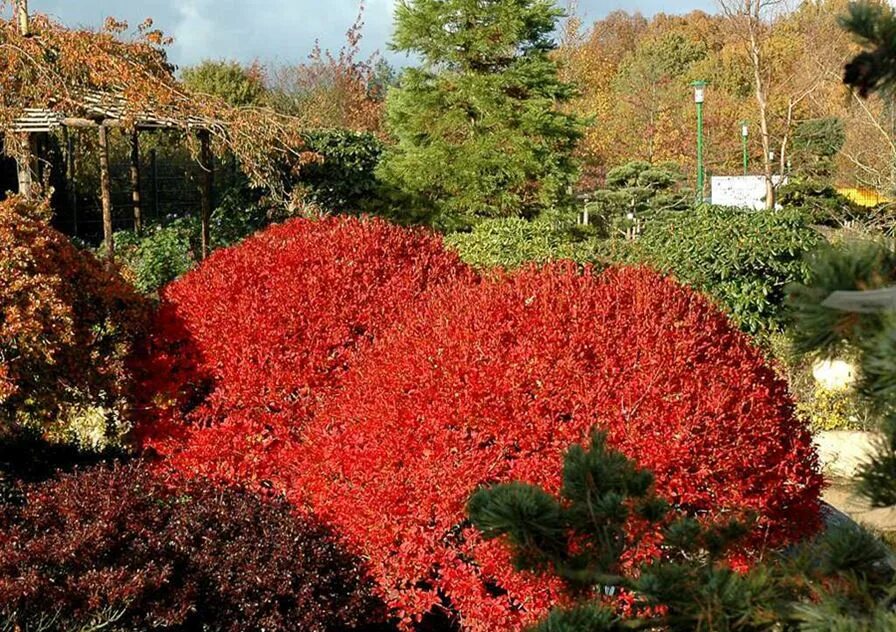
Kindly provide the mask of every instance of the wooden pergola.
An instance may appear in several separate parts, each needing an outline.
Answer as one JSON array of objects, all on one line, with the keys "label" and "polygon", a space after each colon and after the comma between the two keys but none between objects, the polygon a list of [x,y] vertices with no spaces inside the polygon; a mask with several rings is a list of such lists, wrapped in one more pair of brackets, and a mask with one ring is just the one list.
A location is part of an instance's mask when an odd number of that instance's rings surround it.
[{"label": "wooden pergola", "polygon": [[[213,155],[211,149],[211,132],[223,126],[222,122],[192,116],[180,119],[148,113],[133,118],[125,123],[123,99],[115,95],[92,94],[85,96],[78,108],[79,116],[68,116],[59,111],[41,108],[28,108],[14,121],[8,130],[17,137],[19,146],[15,156],[17,164],[19,194],[27,198],[31,198],[37,174],[36,135],[61,131],[67,138],[71,130],[95,130],[98,135],[100,182],[100,196],[102,208],[104,243],[110,257],[114,252],[108,134],[110,129],[129,130],[130,156],[129,177],[133,207],[135,232],[142,231],[142,208],[141,204],[139,134],[143,131],[174,130],[196,134],[200,144],[198,161],[201,169],[201,198],[200,213],[202,258],[207,257],[209,246],[209,225],[212,203],[214,175]],[[67,176],[72,179],[74,162],[67,159]]]},{"label": "wooden pergola", "polygon": [[[221,121],[199,116],[158,112],[149,107],[135,113],[121,92],[91,90],[78,93],[76,97],[67,96],[64,107],[59,103],[46,103],[24,108],[19,115],[2,129],[16,141],[15,159],[17,164],[19,194],[27,198],[33,197],[35,180],[38,176],[37,135],[61,131],[67,139],[71,130],[94,130],[98,135],[100,182],[100,196],[102,208],[104,241],[108,256],[114,256],[114,246],[109,159],[109,130],[117,128],[129,133],[130,151],[129,177],[134,213],[134,227],[137,232],[142,230],[142,209],[141,205],[139,135],[141,131],[172,130],[196,134],[200,144],[198,159],[202,174],[200,219],[201,223],[201,254],[204,259],[209,251],[209,225],[212,202],[214,171],[211,137],[213,132],[222,132],[225,124]],[[16,0],[16,16],[17,30],[22,37],[30,37],[27,0]],[[70,155],[66,161],[67,176],[72,180],[74,163]]]},{"label": "wooden pergola", "polygon": [[[217,96],[192,93],[178,82],[164,53],[165,37],[148,21],[137,28],[142,38],[129,42],[115,38],[128,25],[110,20],[102,32],[70,30],[42,15],[32,16],[30,25],[26,0],[17,0],[15,21],[1,21],[0,52],[6,53],[10,87],[0,94],[0,131],[6,136],[5,151],[18,162],[18,191],[27,198],[37,194],[39,136],[61,131],[68,147],[73,133],[97,133],[99,153],[100,183],[104,239],[110,257],[114,253],[109,155],[109,129],[117,129],[130,136],[130,184],[136,230],[142,229],[143,211],[141,207],[139,133],[154,130],[174,130],[198,138],[198,145],[189,144],[201,168],[200,207],[202,257],[208,254],[214,173],[212,141],[224,147],[238,159],[252,186],[264,187],[273,198],[289,206],[297,192],[290,178],[317,156],[305,146],[303,120],[263,106],[235,107]],[[75,172],[70,150],[64,164],[68,177]]]}]

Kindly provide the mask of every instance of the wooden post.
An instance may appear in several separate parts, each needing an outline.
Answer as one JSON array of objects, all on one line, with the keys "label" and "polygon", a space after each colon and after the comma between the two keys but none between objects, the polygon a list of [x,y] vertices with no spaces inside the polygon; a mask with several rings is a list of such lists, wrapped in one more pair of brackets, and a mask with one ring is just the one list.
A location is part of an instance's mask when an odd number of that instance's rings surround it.
[{"label": "wooden post", "polygon": [[15,7],[19,33],[23,36],[27,37],[29,34],[29,27],[28,4],[27,0],[16,0]]},{"label": "wooden post", "polygon": [[130,180],[133,210],[134,227],[135,233],[139,236],[142,232],[142,212],[141,199],[140,176],[140,164],[138,132],[136,128],[131,132],[130,147]]},{"label": "wooden post", "polygon": [[201,258],[204,259],[208,256],[210,247],[210,222],[212,199],[213,175],[213,158],[210,145],[210,135],[207,130],[203,130],[198,133],[201,145],[200,166],[202,171],[201,178]]},{"label": "wooden post", "polygon": [[36,147],[36,140],[33,134],[25,132],[19,135],[17,139],[18,144],[16,157],[18,180],[18,193],[26,199],[31,200],[34,194],[34,180],[36,176],[36,159],[35,155]]},{"label": "wooden post", "polygon": [[157,153],[155,148],[150,150],[151,174],[151,186],[153,193],[153,210],[155,219],[158,220],[159,216],[159,193],[158,180],[157,157]]},{"label": "wooden post", "polygon": [[111,260],[114,256],[114,242],[112,216],[111,191],[111,183],[110,178],[107,128],[101,124],[98,129],[99,133],[100,182],[103,223],[104,242],[106,249],[106,255]]},{"label": "wooden post", "polygon": [[73,235],[78,237],[78,209],[76,165],[75,150],[75,144],[73,136],[67,127],[62,128],[66,149],[65,154],[66,172],[66,189],[68,194],[70,209],[73,215]]}]

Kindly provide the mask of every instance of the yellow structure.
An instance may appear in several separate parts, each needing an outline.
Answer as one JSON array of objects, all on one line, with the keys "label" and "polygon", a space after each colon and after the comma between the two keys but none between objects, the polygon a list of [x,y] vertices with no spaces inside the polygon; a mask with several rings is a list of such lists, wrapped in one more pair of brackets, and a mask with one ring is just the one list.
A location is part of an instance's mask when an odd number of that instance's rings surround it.
[{"label": "yellow structure", "polygon": [[873,189],[867,188],[838,188],[836,191],[854,203],[864,207],[873,207],[882,204],[894,201]]}]

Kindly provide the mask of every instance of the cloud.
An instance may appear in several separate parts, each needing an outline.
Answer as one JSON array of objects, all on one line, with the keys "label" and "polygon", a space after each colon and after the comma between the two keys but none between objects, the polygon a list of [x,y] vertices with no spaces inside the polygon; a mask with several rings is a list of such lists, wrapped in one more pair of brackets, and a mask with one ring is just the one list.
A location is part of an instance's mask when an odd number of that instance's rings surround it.
[{"label": "cloud", "polygon": [[[345,40],[345,33],[357,16],[359,0],[130,0],[126,3],[119,0],[31,0],[31,10],[53,14],[67,24],[82,26],[99,26],[109,14],[135,25],[147,17],[152,17],[159,28],[176,38],[169,55],[177,65],[189,65],[207,58],[228,58],[248,62],[258,59],[263,62],[293,62],[305,59],[318,39],[324,48],[338,50]],[[626,2],[617,0],[579,0],[579,12],[589,20],[597,19],[615,9],[638,11],[650,15],[659,11],[684,12],[694,9],[714,10],[714,0],[640,0]],[[385,51],[392,32],[392,19],[396,0],[367,0],[363,48],[365,55],[377,50]],[[386,54],[400,62],[392,53]]]},{"label": "cloud", "polygon": [[200,59],[207,56],[209,51],[213,50],[215,26],[211,18],[213,6],[211,0],[190,0],[184,2],[178,7],[179,21],[171,32],[174,38],[175,42],[172,52],[173,57],[192,60]]}]

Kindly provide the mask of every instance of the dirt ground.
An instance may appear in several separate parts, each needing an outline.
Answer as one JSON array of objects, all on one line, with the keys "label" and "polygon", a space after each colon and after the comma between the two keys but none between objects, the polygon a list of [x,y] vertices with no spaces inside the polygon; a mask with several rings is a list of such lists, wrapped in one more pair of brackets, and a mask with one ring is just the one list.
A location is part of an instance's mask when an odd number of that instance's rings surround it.
[{"label": "dirt ground", "polygon": [[896,532],[896,508],[872,509],[866,500],[855,494],[852,482],[845,479],[834,479],[829,481],[829,485],[825,492],[823,497],[826,502],[846,514],[854,520],[877,531],[886,532]]}]

